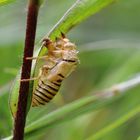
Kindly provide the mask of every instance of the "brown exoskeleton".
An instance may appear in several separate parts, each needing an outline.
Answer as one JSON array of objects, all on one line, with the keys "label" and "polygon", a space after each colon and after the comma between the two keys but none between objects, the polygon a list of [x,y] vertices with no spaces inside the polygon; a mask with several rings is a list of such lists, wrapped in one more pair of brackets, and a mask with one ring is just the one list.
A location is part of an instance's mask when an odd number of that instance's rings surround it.
[{"label": "brown exoskeleton", "polygon": [[38,79],[38,83],[36,87],[34,88],[32,102],[32,106],[36,106],[43,105],[50,101],[57,93],[61,85],[62,81],[72,73],[72,71],[74,71],[79,62],[79,60],[77,54],[78,52],[74,43],[71,43],[62,33],[62,37],[61,38],[57,38],[54,42],[49,39],[44,39],[43,44],[44,47],[45,45],[48,49],[48,53],[46,56],[38,57],[26,58],[29,59],[45,59],[45,63],[40,69],[40,71],[37,78],[25,79],[21,80],[23,81],[32,80]]}]

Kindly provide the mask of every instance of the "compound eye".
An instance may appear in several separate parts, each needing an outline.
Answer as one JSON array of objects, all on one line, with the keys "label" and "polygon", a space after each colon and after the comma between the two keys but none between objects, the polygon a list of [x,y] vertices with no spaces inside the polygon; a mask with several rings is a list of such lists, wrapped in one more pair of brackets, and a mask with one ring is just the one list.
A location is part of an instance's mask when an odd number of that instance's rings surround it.
[{"label": "compound eye", "polygon": [[46,38],[42,40],[42,44],[43,46],[47,46],[53,43],[52,42],[49,38],[48,38]]}]

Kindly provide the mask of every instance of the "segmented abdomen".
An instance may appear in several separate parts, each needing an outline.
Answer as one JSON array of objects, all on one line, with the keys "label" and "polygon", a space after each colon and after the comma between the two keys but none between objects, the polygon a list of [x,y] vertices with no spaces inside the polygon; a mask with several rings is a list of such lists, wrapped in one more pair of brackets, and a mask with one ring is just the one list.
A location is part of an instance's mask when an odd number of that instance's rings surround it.
[{"label": "segmented abdomen", "polygon": [[50,101],[57,93],[59,89],[64,78],[65,77],[61,74],[58,74],[58,75],[60,78],[54,81],[48,81],[50,80],[44,81],[40,79],[36,88],[35,89],[34,94],[33,92],[32,104],[33,108],[35,106],[44,105]]}]

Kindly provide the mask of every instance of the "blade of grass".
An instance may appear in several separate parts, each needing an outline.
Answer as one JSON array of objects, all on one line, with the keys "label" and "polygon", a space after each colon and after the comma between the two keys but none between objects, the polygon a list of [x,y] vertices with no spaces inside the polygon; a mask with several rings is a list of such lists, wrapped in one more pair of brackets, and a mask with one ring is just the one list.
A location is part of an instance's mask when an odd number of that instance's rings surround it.
[{"label": "blade of grass", "polygon": [[47,38],[48,36],[52,39],[55,39],[56,36],[60,36],[61,32],[66,33],[75,26],[82,22],[83,21],[90,16],[98,12],[116,0],[77,0],[66,12],[53,28],[50,30],[49,34],[46,35]]},{"label": "blade of grass", "polygon": [[[117,98],[113,98],[111,97],[116,97],[116,95],[122,95],[126,91],[139,85],[140,83],[140,76],[137,77],[132,79],[121,83],[113,86],[110,88],[100,92],[101,93],[96,94],[93,96],[84,98],[67,105],[51,113],[36,121],[30,125],[26,127],[26,133],[28,136],[28,133],[35,134],[35,132],[43,131],[45,127],[46,128],[51,127],[57,124],[76,117],[77,116],[81,114],[86,113],[90,111],[97,111],[95,110],[102,108],[100,107],[104,107],[109,104]],[[127,94],[124,95],[127,96]],[[120,97],[122,96],[117,96]]]},{"label": "blade of grass", "polygon": [[101,138],[106,134],[118,127],[126,122],[130,119],[135,116],[139,113],[140,113],[140,105],[134,108],[128,112],[123,114],[124,115],[120,115],[122,116],[116,120],[115,121],[104,128],[100,130],[85,140],[96,140]]},{"label": "blade of grass", "polygon": [[99,108],[103,107],[113,101],[112,99],[110,100],[101,100],[96,96],[90,96],[92,97],[87,97],[74,102],[67,105],[43,117],[38,120],[37,120],[28,126],[26,127],[25,131],[25,135],[28,136],[29,136],[36,133],[40,133],[44,131],[50,127],[54,126],[68,120],[70,120],[75,117],[80,115],[81,114],[86,113],[90,111],[94,111],[99,109]]}]

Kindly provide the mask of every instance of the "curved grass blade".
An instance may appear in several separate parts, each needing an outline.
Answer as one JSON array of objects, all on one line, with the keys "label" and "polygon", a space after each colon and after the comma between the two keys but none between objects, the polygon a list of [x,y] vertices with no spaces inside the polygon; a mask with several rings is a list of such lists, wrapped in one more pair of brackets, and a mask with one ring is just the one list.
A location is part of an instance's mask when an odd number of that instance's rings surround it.
[{"label": "curved grass blade", "polygon": [[74,102],[67,105],[43,117],[38,120],[37,120],[28,126],[26,127],[25,131],[25,135],[28,137],[32,135],[32,134],[34,135],[45,131],[50,127],[54,126],[61,123],[74,118],[77,116],[90,112],[96,111],[102,107],[104,107],[109,104],[115,101],[113,100],[118,98],[109,98],[103,99],[99,98],[99,96],[89,96],[91,97],[87,97]]},{"label": "curved grass blade", "polygon": [[[28,136],[39,132],[39,133],[43,131],[49,127],[51,127],[58,124],[72,119],[78,116],[92,111],[93,112],[99,110],[99,109],[108,105],[112,103],[117,99],[122,97],[125,98],[129,97],[129,94],[125,94],[128,92],[124,92],[139,85],[139,77],[126,81],[119,84],[115,86],[115,90],[114,87],[113,85],[113,87],[95,94],[95,95],[83,98],[73,102],[43,117],[29,125],[26,129],[26,136]],[[133,116],[140,111],[139,99],[137,102],[135,101],[133,108],[130,109],[126,112],[125,110],[123,113],[119,114],[119,116],[124,116],[122,120],[122,117],[119,120],[117,117],[118,122],[112,125],[109,130],[114,127],[116,127],[120,125],[124,122],[129,119]],[[116,88],[118,92],[116,95]],[[137,82],[136,83],[136,78],[137,80]]]},{"label": "curved grass blade", "polygon": [[103,136],[111,131],[116,128],[123,124],[133,117],[139,113],[140,113],[140,105],[132,109],[127,113],[124,113],[124,115],[120,115],[122,116],[116,120],[115,121],[104,128],[100,130],[91,136],[87,139],[85,140],[96,140],[102,138]]},{"label": "curved grass blade", "polygon": [[60,36],[61,34],[61,32],[66,33],[81,22],[83,21],[90,16],[98,12],[104,8],[105,7],[112,3],[115,0],[77,0],[67,11],[54,27],[52,29],[47,36],[48,36],[52,39],[55,39],[56,36]]},{"label": "curved grass blade", "polygon": [[[45,38],[49,37],[50,38],[53,40],[55,40],[55,38],[61,36],[61,32],[63,32],[65,34],[69,31],[74,27],[92,15],[95,14],[110,4],[116,1],[117,0],[77,0],[66,12],[62,17],[50,31],[42,40]],[[39,49],[39,53],[38,56],[42,56],[46,54],[46,51],[43,46]]]}]

